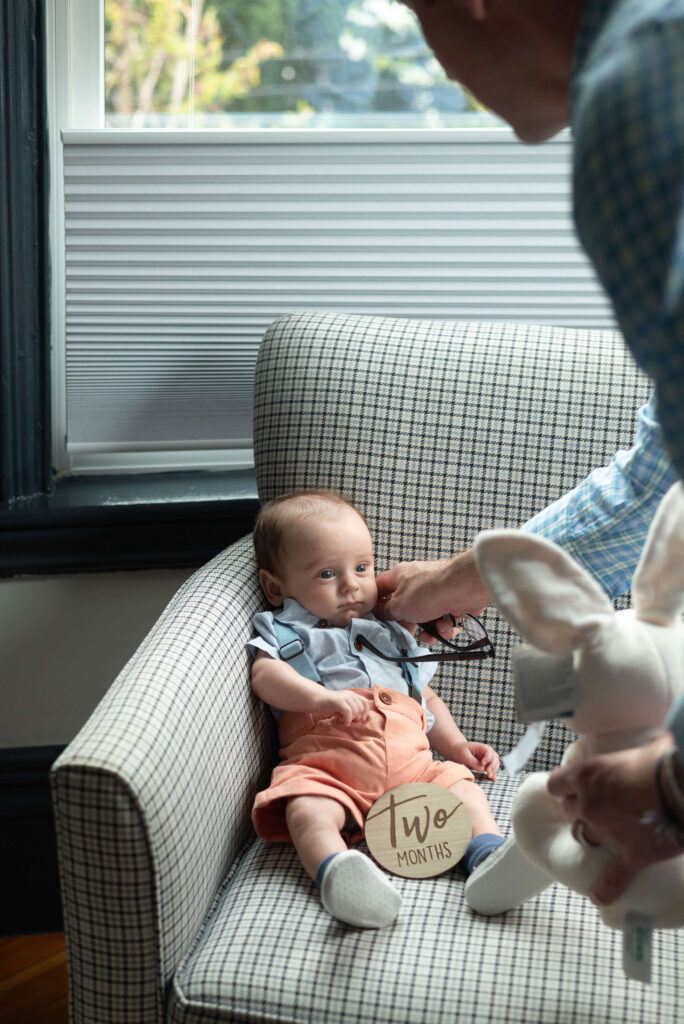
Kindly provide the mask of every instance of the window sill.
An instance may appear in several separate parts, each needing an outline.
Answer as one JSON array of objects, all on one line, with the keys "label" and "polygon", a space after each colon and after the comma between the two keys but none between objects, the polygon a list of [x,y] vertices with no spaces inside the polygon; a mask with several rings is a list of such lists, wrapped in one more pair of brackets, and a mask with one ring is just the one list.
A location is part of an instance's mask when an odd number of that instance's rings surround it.
[{"label": "window sill", "polygon": [[69,478],[56,481],[53,493],[27,499],[9,509],[0,507],[0,576],[200,566],[231,543],[251,530],[258,506],[256,483],[252,470]]}]

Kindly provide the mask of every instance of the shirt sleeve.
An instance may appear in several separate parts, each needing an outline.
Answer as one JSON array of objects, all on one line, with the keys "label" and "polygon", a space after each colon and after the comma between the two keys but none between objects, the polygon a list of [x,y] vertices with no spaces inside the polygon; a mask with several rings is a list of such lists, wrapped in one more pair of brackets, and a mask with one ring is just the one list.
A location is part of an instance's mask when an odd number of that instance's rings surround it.
[{"label": "shirt sleeve", "polygon": [[680,755],[684,756],[684,695],[680,695],[675,701],[672,706],[666,720],[666,724],[672,731],[675,743]]},{"label": "shirt sleeve", "polygon": [[658,417],[670,457],[684,478],[684,194],[682,190],[682,168],[684,161],[684,135],[681,98],[684,93],[684,20],[680,3],[617,3],[573,83],[571,110],[573,137],[573,205],[578,236],[609,298],[625,340],[639,364],[654,383],[658,397]]},{"label": "shirt sleeve", "polygon": [[521,529],[553,541],[565,550],[597,580],[612,599],[628,590],[645,541],[647,532],[662,497],[678,478],[664,445],[655,410],[655,397],[652,393],[647,404],[639,410],[634,445],[629,451],[619,450],[608,466],[595,470],[575,488],[528,521]]},{"label": "shirt sleeve", "polygon": [[249,640],[246,645],[252,654],[258,650],[263,650],[272,657],[276,659],[280,659],[279,648],[273,624],[273,613],[269,611],[257,613],[254,618],[253,625],[256,630],[258,635]]}]

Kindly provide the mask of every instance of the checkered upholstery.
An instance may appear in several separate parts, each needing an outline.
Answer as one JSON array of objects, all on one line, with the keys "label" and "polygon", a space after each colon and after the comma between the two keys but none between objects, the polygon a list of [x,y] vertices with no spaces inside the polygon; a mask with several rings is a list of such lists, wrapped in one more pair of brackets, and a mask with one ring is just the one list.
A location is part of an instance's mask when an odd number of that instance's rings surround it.
[{"label": "checkered upholstery", "polygon": [[[684,1019],[678,932],[657,934],[653,985],[628,984],[621,974],[619,937],[602,926],[592,905],[556,885],[517,912],[483,920],[466,909],[459,870],[433,881],[396,880],[406,902],[396,926],[378,932],[353,930],[328,917],[290,847],[255,840],[248,818],[254,793],[266,782],[277,751],[270,716],[250,693],[245,647],[252,616],[261,606],[248,537],[201,568],[180,590],[92,717],[54,766],[53,780],[68,947],[72,1022],[95,1024],[186,1024],[213,1021],[311,1022],[581,1024],[591,1021],[673,1024]],[[402,558],[437,556],[462,548],[484,527],[518,525],[631,440],[635,412],[648,391],[613,334],[500,324],[426,322],[300,313],[275,322],[263,341],[256,373],[255,456],[262,499],[295,486],[334,485],[353,495],[369,515],[380,568]],[[467,734],[507,751],[522,731],[514,720],[507,656],[511,635],[492,611],[486,615],[499,654],[494,662],[441,669],[435,685]],[[486,789],[504,830],[516,779],[504,774]],[[556,763],[568,736],[555,725],[537,754],[537,767]]]}]

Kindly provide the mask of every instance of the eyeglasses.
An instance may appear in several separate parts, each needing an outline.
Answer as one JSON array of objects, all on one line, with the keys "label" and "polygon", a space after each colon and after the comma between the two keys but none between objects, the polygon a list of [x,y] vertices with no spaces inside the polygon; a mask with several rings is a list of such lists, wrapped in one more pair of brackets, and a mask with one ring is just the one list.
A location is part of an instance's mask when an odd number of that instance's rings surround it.
[{"label": "eyeglasses", "polygon": [[[461,633],[452,640],[447,640],[437,630],[437,620],[433,620],[427,623],[419,623],[420,632],[425,632],[447,647],[450,651],[457,652],[463,660],[470,660],[494,657],[495,653],[492,642],[483,624],[476,617],[469,614],[465,614],[456,619],[453,615],[449,614],[443,618],[449,618],[453,626],[461,629]],[[448,652],[440,652],[446,656]],[[465,641],[458,637],[463,637]]]},{"label": "eyeglasses", "polygon": [[381,652],[366,638],[359,634],[355,640],[383,660],[399,663],[410,662],[414,664],[426,662],[437,662],[463,660],[479,660],[496,656],[494,648],[485,628],[479,620],[473,616],[466,614],[456,619],[452,615],[444,616],[450,618],[453,626],[460,628],[462,632],[458,636],[465,635],[467,643],[445,640],[437,630],[437,620],[419,624],[420,630],[432,636],[449,649],[410,657],[404,651],[401,657],[392,657]]}]

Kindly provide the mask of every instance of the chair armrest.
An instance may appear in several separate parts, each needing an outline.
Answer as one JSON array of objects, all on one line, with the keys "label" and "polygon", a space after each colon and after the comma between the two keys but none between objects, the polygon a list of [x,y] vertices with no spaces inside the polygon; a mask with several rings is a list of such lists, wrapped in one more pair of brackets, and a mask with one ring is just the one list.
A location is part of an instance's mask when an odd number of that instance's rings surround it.
[{"label": "chair armrest", "polygon": [[195,936],[231,863],[251,833],[250,813],[253,796],[267,778],[276,748],[268,714],[251,693],[246,641],[252,634],[251,618],[263,605],[254,570],[251,538],[244,538],[203,567],[181,588],[82,730],[53,766],[52,781],[69,961],[71,1020],[103,1023],[162,1021],[165,986]]}]

